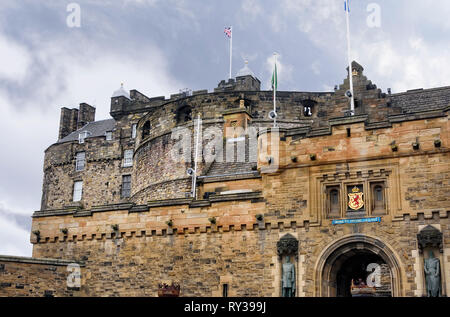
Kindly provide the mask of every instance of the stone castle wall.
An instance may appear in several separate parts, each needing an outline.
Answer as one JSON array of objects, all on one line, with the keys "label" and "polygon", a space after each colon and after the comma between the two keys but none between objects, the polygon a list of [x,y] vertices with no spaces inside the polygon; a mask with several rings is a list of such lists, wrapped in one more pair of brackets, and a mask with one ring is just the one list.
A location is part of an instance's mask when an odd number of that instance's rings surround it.
[{"label": "stone castle wall", "polygon": [[[224,81],[214,93],[194,92],[192,96],[180,94],[168,99],[161,97],[149,98],[136,91],[130,91],[131,100],[123,96],[111,99],[111,113],[116,123],[112,141],[106,141],[104,136],[88,138],[83,145],[75,141],[55,144],[46,149],[42,206],[33,216],[31,239],[34,257],[84,262],[82,287],[75,296],[156,296],[159,282],[172,281],[181,283],[181,296],[221,296],[222,284],[229,284],[229,296],[280,296],[281,257],[277,254],[277,244],[288,232],[299,241],[299,249],[295,257],[297,277],[297,296],[321,296],[328,282],[321,279],[322,269],[331,265],[325,255],[341,242],[352,241],[352,247],[386,255],[393,271],[393,296],[424,296],[423,256],[416,236],[426,225],[431,225],[444,236],[439,251],[445,296],[450,292],[450,225],[448,221],[450,188],[448,109],[439,104],[450,98],[437,89],[427,93],[428,108],[421,111],[403,95],[399,103],[395,96],[384,94],[362,74],[362,67],[356,64],[353,70],[356,102],[355,116],[348,116],[347,79],[331,93],[277,92],[278,130],[259,131],[257,171],[252,164],[245,165],[200,161],[197,199],[190,198],[191,180],[186,174],[193,161],[171,160],[171,152],[179,151],[176,140],[171,137],[173,128],[186,128],[183,137],[190,135],[191,149],[195,143],[194,127],[197,114],[201,114],[204,131],[211,126],[221,132],[232,125],[265,128],[274,125],[267,115],[273,108],[272,91],[238,91]],[[360,213],[349,213],[347,205],[347,189],[356,186],[363,186],[365,205]],[[380,217],[379,222],[336,225],[332,220],[361,217]],[[339,188],[338,211],[331,212],[327,192],[330,187]],[[83,179],[83,197],[80,203],[72,203],[73,182]],[[131,198],[121,197],[122,175],[132,175]],[[372,185],[383,184],[383,208],[375,208]],[[85,150],[87,162],[84,172],[75,172],[75,154]],[[134,149],[133,167],[123,167],[123,154],[126,149]],[[190,118],[185,122],[180,119],[180,110],[190,108]],[[61,285],[54,288],[58,296],[71,296]],[[55,272],[49,279],[62,280],[63,274],[60,267]],[[142,132],[147,121],[150,125],[149,135],[143,139]],[[137,137],[131,138],[131,124],[137,124]],[[25,268],[30,275],[40,271],[34,267]],[[226,145],[234,136],[227,136],[219,141]],[[311,106],[311,117],[305,113],[305,105]],[[8,285],[4,294],[15,294]],[[226,175],[227,169],[239,172]],[[20,277],[11,277],[11,284]]]}]

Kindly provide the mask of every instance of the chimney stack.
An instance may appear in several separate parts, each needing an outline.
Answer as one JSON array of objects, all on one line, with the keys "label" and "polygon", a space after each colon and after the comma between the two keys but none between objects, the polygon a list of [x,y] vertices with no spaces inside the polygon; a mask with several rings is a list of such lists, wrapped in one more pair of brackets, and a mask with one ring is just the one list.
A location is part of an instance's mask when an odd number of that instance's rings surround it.
[{"label": "chimney stack", "polygon": [[88,123],[91,122],[95,121],[95,114],[96,108],[91,106],[86,103],[81,103],[79,109],[78,114],[78,118],[77,129],[81,128]]},{"label": "chimney stack", "polygon": [[88,123],[95,121],[95,108],[85,103],[81,103],[79,109],[75,108],[71,109],[64,107],[61,108],[60,123],[59,130],[58,139],[62,139],[71,133],[81,128]]}]

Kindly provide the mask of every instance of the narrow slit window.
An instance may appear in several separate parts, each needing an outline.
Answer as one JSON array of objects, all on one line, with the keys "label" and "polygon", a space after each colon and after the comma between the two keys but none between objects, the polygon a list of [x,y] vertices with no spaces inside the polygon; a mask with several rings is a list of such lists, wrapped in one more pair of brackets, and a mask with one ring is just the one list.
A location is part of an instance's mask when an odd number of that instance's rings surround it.
[{"label": "narrow slit window", "polygon": [[223,295],[222,293],[223,297],[228,297],[228,284],[223,284],[222,289]]}]

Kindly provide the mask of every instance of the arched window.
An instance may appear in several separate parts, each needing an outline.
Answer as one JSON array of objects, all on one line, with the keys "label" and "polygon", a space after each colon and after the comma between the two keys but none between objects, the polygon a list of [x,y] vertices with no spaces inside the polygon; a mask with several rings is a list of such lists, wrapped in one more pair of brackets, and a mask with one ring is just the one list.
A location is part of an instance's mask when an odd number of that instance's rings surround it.
[{"label": "arched window", "polygon": [[150,135],[150,121],[146,121],[144,125],[143,124],[142,133],[142,139],[143,139]]},{"label": "arched window", "polygon": [[314,105],[315,107],[316,102],[312,100],[305,100],[302,102],[303,108],[303,115],[306,117],[310,117],[313,115],[314,109]]},{"label": "arched window", "polygon": [[182,123],[187,122],[192,120],[192,110],[190,106],[186,105],[177,110],[177,115],[176,117],[177,123]]},{"label": "arched window", "polygon": [[337,189],[334,189],[330,191],[330,213],[333,214],[339,214],[339,193]]},{"label": "arched window", "polygon": [[383,182],[377,182],[371,184],[372,192],[372,210],[374,214],[383,214],[386,212],[385,193],[385,186]]},{"label": "arched window", "polygon": [[327,210],[328,216],[329,218],[333,218],[340,217],[340,209],[339,186],[329,186],[331,187],[327,187]]}]

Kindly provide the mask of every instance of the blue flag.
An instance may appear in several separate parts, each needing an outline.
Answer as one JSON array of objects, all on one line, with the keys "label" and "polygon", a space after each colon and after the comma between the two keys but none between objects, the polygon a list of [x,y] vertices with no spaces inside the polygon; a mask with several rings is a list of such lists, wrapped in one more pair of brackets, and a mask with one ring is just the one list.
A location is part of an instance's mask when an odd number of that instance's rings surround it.
[{"label": "blue flag", "polygon": [[351,0],[344,0],[344,11],[346,11],[350,12],[349,1]]}]

